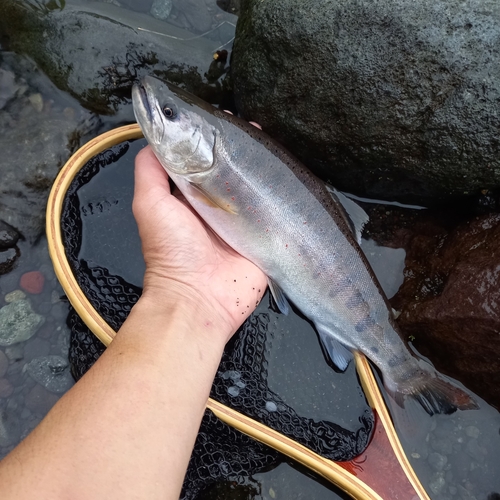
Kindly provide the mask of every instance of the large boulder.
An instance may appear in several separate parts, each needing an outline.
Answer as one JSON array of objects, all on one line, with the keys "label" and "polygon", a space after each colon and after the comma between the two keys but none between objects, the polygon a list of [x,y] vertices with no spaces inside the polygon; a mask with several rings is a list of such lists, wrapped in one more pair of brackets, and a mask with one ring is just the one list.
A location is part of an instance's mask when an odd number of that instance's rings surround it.
[{"label": "large boulder", "polygon": [[232,56],[232,73],[237,107],[246,118],[259,122],[265,130],[278,139],[316,172],[344,190],[378,197],[420,202],[466,196],[482,189],[498,188],[500,184],[499,128],[500,119],[500,3],[496,0],[463,1],[459,0],[311,0],[307,2],[246,0],[242,5]]},{"label": "large boulder", "polygon": [[[113,114],[124,102],[129,104],[131,85],[144,74],[154,74],[185,87],[192,92],[214,103],[221,90],[221,85],[218,79],[224,72],[210,71],[214,64],[213,55],[223,45],[230,41],[234,33],[235,16],[224,12],[214,5],[212,11],[218,10],[217,16],[209,19],[215,26],[207,36],[202,36],[157,19],[145,13],[135,12],[106,3],[90,2],[79,4],[63,4],[64,8],[55,8],[56,3],[26,4],[17,0],[2,0],[0,10],[0,30],[12,51],[30,56],[59,88],[68,92],[87,108],[100,114]],[[191,21],[196,24],[196,17],[190,16]]]},{"label": "large boulder", "polygon": [[439,370],[460,380],[468,387],[494,406],[500,409],[500,387],[497,380],[500,369],[500,214],[483,215],[475,217],[453,229],[449,229],[451,220],[432,219],[424,215],[408,219],[395,230],[392,237],[393,245],[403,245],[407,251],[404,283],[391,301],[393,307],[400,311],[398,323],[406,337],[412,340],[419,352],[430,357]]}]

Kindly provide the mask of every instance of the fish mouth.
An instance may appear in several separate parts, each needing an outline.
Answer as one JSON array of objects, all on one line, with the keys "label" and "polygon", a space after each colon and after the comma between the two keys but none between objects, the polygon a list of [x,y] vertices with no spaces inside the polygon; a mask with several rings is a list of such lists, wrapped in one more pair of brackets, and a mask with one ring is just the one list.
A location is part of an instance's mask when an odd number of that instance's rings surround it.
[{"label": "fish mouth", "polygon": [[139,101],[142,107],[146,113],[147,117],[150,122],[152,121],[152,110],[148,98],[147,91],[145,87],[142,83],[138,83],[133,86],[133,94],[135,98]]}]

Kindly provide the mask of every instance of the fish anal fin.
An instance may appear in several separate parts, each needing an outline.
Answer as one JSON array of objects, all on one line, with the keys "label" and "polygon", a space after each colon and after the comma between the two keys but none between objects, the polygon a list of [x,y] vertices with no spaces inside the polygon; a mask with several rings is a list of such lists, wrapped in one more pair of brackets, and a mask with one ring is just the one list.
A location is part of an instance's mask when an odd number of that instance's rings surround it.
[{"label": "fish anal fin", "polygon": [[234,215],[237,215],[237,213],[231,205],[227,203],[222,200],[219,200],[215,197],[206,192],[201,186],[195,184],[191,184],[192,192],[194,198],[208,206],[221,209],[225,211]]},{"label": "fish anal fin", "polygon": [[288,315],[290,308],[288,301],[284,293],[277,283],[270,278],[268,278],[268,283],[270,291],[277,306],[281,313],[285,315]]},{"label": "fish anal fin", "polygon": [[328,356],[339,371],[344,372],[353,358],[353,355],[351,351],[339,341],[332,336],[332,334],[317,327],[317,330],[323,346]]}]

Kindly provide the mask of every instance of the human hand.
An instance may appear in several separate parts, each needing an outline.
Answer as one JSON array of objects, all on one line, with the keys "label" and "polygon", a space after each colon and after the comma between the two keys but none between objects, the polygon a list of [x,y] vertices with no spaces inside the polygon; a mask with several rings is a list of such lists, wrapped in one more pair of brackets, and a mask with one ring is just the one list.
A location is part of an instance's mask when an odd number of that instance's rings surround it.
[{"label": "human hand", "polygon": [[174,300],[180,300],[187,305],[187,312],[192,314],[201,309],[208,318],[214,318],[218,331],[227,341],[260,302],[267,285],[266,276],[256,266],[229,247],[196,215],[178,191],[171,193],[167,174],[148,145],[137,155],[135,167],[135,186],[133,210],[139,229],[146,266],[143,296],[148,296],[165,307]]}]

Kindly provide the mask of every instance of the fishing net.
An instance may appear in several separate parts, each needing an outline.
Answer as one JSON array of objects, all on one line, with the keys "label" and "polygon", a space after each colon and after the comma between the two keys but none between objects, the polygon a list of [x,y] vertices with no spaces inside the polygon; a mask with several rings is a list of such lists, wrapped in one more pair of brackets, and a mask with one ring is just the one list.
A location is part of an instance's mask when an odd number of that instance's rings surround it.
[{"label": "fishing net", "polygon": [[[66,194],[61,220],[62,234],[66,255],[78,284],[99,314],[114,330],[118,330],[141,295],[141,286],[144,267],[137,230],[130,209],[133,192],[133,158],[142,145],[141,140],[123,143],[107,150],[92,159],[78,172]],[[348,461],[359,455],[367,447],[374,425],[373,415],[363,396],[357,399],[356,414],[336,419],[335,413],[324,419],[304,409],[303,399],[308,387],[282,388],[269,373],[279,354],[274,333],[279,326],[272,309],[259,308],[245,323],[227,345],[211,390],[213,399],[258,421],[303,445],[322,456],[337,461]],[[186,476],[182,499],[193,499],[209,485],[223,480],[242,482],[244,478],[276,466],[285,458],[280,454],[223,423],[207,409],[204,416]],[[67,319],[71,330],[70,360],[74,377],[78,380],[101,355],[105,348],[73,310]],[[363,392],[355,380],[356,390],[361,396]],[[292,389],[301,397],[290,396]]]}]

